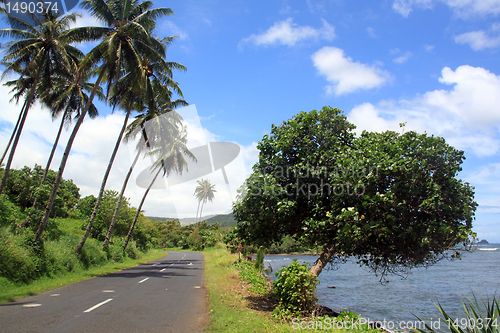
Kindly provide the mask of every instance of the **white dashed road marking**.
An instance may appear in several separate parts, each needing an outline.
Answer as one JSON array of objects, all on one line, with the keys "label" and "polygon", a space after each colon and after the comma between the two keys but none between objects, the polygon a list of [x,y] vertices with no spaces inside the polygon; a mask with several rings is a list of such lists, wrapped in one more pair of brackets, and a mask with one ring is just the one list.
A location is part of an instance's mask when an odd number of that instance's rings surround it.
[{"label": "white dashed road marking", "polygon": [[142,283],[148,280],[150,278],[146,278],[142,280],[137,283]]},{"label": "white dashed road marking", "polygon": [[23,307],[30,308],[38,307],[42,305],[40,304],[33,303],[31,304],[27,304],[23,305]]},{"label": "white dashed road marking", "polygon": [[111,297],[110,299],[108,299],[88,309],[82,312],[87,313],[88,313],[105,304],[113,300]]}]

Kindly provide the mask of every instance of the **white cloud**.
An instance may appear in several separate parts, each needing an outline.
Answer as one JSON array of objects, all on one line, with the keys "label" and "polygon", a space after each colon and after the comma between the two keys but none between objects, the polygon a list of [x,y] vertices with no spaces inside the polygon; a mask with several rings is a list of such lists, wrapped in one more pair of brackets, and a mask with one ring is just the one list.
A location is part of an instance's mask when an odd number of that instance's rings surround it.
[{"label": "white cloud", "polygon": [[372,66],[353,61],[350,57],[345,56],[344,51],[335,47],[324,47],[312,55],[312,59],[315,67],[321,75],[325,76],[330,85],[325,88],[328,94],[334,93],[336,96],[353,92],[360,89],[370,89],[382,86],[387,82],[390,76],[388,72],[381,69],[376,66]]},{"label": "white cloud", "polygon": [[497,23],[492,26],[490,33],[496,33],[498,36],[490,36],[483,30],[474,31],[465,33],[455,36],[455,42],[459,44],[469,44],[472,49],[476,51],[483,50],[487,48],[494,48],[500,46],[500,36],[498,33],[500,29],[500,24]]},{"label": "white cloud", "polygon": [[361,130],[378,131],[390,130],[401,131],[398,123],[407,122],[405,130],[414,130],[444,137],[451,144],[457,148],[472,152],[479,156],[491,156],[500,152],[500,141],[498,137],[498,129],[500,125],[500,77],[482,68],[477,68],[469,66],[460,66],[454,71],[446,67],[442,71],[439,81],[447,85],[454,85],[449,89],[435,90],[416,97],[412,100],[402,100],[398,102],[381,102],[377,106],[367,103],[356,107],[349,113],[349,118],[357,127],[357,132],[361,134]]},{"label": "white cloud", "polygon": [[98,21],[95,17],[90,15],[87,11],[82,11],[76,10],[74,11],[82,15],[78,18],[76,23],[74,27],[79,27],[98,26],[105,26],[103,22]]},{"label": "white cloud", "polygon": [[375,32],[375,31],[372,27],[368,27],[366,30],[369,36],[369,37],[374,38],[374,39],[378,37]]},{"label": "white cloud", "polygon": [[[115,114],[84,121],[76,138],[63,177],[74,181],[80,189],[80,196],[97,195],[108,162],[124,119],[123,113],[117,112]],[[13,162],[13,168],[19,168],[26,166],[33,167],[35,163],[45,166],[59,123],[51,120],[47,111],[36,105],[29,112]],[[204,214],[226,213],[230,210],[232,201],[235,197],[237,189],[248,176],[245,166],[256,161],[255,143],[246,147],[242,147],[239,156],[224,168],[229,182],[229,189],[220,170],[202,176],[216,185],[217,192],[214,202],[206,205]],[[196,201],[193,195],[197,178],[185,183],[166,188],[164,179],[158,181],[164,188],[151,191],[143,207],[147,215],[170,217],[193,217],[196,213]],[[125,144],[121,143],[105,189],[120,190],[122,183],[135,155],[135,143]],[[5,147],[18,116],[21,106],[8,102],[9,98],[8,89],[1,84],[0,89],[0,147]],[[192,148],[204,145],[209,141],[216,141],[218,136],[202,128],[195,112],[190,107],[179,110],[188,125],[188,146]],[[141,159],[127,188],[125,195],[136,208],[146,190],[137,185],[135,180],[140,173],[151,166],[150,158]],[[57,170],[70,131],[64,131],[51,168]]]},{"label": "white cloud", "polygon": [[408,17],[413,8],[427,9],[432,8],[435,3],[443,3],[450,7],[455,14],[461,17],[465,18],[476,15],[496,15],[500,14],[500,0],[394,0],[393,5],[394,10],[405,17]]},{"label": "white cloud", "polygon": [[408,17],[414,6],[420,7],[423,8],[431,8],[432,6],[433,0],[394,0],[393,5],[393,9],[397,12],[405,17]]},{"label": "white cloud", "polygon": [[407,62],[412,55],[412,53],[408,51],[402,55],[394,59],[393,58],[393,62],[397,63],[398,64],[403,64]]},{"label": "white cloud", "polygon": [[174,22],[166,20],[167,21],[163,21],[162,26],[162,31],[165,31],[166,34],[171,36],[175,36],[179,37],[180,40],[184,40],[189,38],[188,34],[183,30],[177,26]]},{"label": "white cloud", "polygon": [[435,48],[435,46],[433,45],[426,45],[428,44],[424,45],[424,49],[428,52],[432,52]]},{"label": "white cloud", "polygon": [[299,42],[307,40],[317,40],[322,39],[330,41],[336,37],[334,27],[327,22],[326,20],[322,19],[323,27],[318,29],[308,26],[299,26],[293,22],[292,18],[287,18],[289,19],[279,22],[277,22],[265,32],[261,34],[253,34],[247,38],[242,39],[240,43],[240,48],[243,43],[252,43],[258,46],[265,45],[286,45],[290,47],[295,45]]}]

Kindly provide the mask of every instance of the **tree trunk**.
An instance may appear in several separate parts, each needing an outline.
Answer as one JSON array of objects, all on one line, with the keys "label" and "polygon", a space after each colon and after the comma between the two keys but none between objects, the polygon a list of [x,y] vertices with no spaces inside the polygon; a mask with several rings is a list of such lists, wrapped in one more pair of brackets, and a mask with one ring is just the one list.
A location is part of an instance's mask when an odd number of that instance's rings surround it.
[{"label": "tree trunk", "polygon": [[[40,183],[40,186],[44,186],[48,172],[60,138],[64,124],[65,117],[67,116],[68,111],[66,110],[62,118],[62,120],[55,140],[48,160],[46,166],[42,179]],[[27,227],[29,222],[28,223],[30,216],[31,218],[31,212],[30,212],[21,225],[21,227]],[[32,205],[32,207],[36,208],[36,206],[38,199],[38,195],[36,195],[34,201]],[[30,194],[30,198],[31,200],[32,193]]]},{"label": "tree trunk", "polygon": [[136,223],[140,214],[143,204],[150,190],[157,178],[162,168],[160,167],[158,171],[147,189],[141,201],[136,213],[133,223],[132,223],[126,238],[122,247],[124,252],[126,248],[130,239]]},{"label": "tree trunk", "polygon": [[199,200],[199,203],[197,207],[196,219],[194,220],[198,220],[198,215],[201,202],[201,200]]},{"label": "tree trunk", "polygon": [[310,270],[311,273],[317,276],[321,273],[323,269],[327,264],[333,255],[335,254],[336,248],[334,244],[334,241],[332,240],[325,246],[323,251],[311,267]]},{"label": "tree trunk", "polygon": [[5,167],[4,172],[0,186],[0,195],[2,194],[5,186],[10,169],[11,165],[22,131],[28,112],[34,100],[35,93],[39,78],[40,70],[39,70],[34,81],[29,93],[26,99],[26,104],[25,109],[18,127],[10,153]]},{"label": "tree trunk", "polygon": [[106,237],[104,241],[103,246],[104,247],[108,245],[116,223],[117,218],[123,197],[124,193],[133,170],[137,162],[140,155],[141,151],[139,150],[127,174],[123,184],[122,187],[114,212],[109,229],[108,230]]},{"label": "tree trunk", "polygon": [[98,88],[103,78],[105,73],[105,69],[102,69],[101,73],[95,84],[90,96],[68,140],[60,165],[48,202],[42,219],[39,226],[34,238],[35,243],[39,241],[47,224],[48,220],[62,177],[69,155],[73,143],[77,133],[89,109]]},{"label": "tree trunk", "polygon": [[202,224],[201,223],[202,215],[203,208],[206,201],[204,199],[203,202],[201,206],[201,209],[199,218],[198,225]]},{"label": "tree trunk", "polygon": [[[86,230],[85,233],[77,247],[77,252],[81,252],[80,251],[86,241],[94,222],[97,215],[100,204],[102,200],[106,184],[115,158],[123,137],[125,131],[127,126],[129,116],[132,110],[133,106],[133,100],[131,106],[127,112],[125,118],[124,122],[114,149],[109,162],[104,176],[102,181],[97,200]],[[102,245],[110,243],[105,241],[106,242]]]},{"label": "tree trunk", "polygon": [[63,114],[60,126],[55,140],[48,160],[46,166],[41,182],[41,185],[44,185],[48,172],[49,168],[50,168],[53,157],[57,148],[57,147],[64,125],[65,118],[67,117],[68,111],[67,109]]},{"label": "tree trunk", "polygon": [[20,113],[16,124],[8,143],[4,152],[2,156],[0,161],[0,165],[3,164],[4,159],[8,152],[14,138],[16,134],[20,123],[26,108],[27,103],[27,99],[24,100],[23,106]]}]

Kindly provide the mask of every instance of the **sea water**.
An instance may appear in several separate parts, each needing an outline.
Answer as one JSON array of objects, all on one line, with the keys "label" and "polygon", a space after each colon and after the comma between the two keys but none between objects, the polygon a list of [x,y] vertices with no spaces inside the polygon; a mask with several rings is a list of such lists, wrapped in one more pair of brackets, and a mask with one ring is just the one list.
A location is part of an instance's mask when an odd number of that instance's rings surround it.
[{"label": "sea water", "polygon": [[[415,322],[417,316],[424,321],[435,320],[441,315],[435,304],[440,304],[452,318],[459,319],[464,317],[462,299],[466,297],[491,298],[500,294],[500,244],[490,244],[480,246],[473,252],[464,252],[460,260],[443,260],[426,269],[413,269],[405,279],[397,276],[388,276],[390,282],[383,284],[379,283],[380,278],[367,268],[362,268],[353,260],[338,265],[336,270],[323,270],[319,277],[320,284],[317,289],[317,296],[320,304],[329,307],[337,312],[346,311],[353,311],[372,321]],[[265,267],[272,267],[273,271],[269,276],[273,279],[279,269],[288,265],[294,258],[311,264],[316,260],[316,256],[296,256],[268,255],[265,259]]]}]

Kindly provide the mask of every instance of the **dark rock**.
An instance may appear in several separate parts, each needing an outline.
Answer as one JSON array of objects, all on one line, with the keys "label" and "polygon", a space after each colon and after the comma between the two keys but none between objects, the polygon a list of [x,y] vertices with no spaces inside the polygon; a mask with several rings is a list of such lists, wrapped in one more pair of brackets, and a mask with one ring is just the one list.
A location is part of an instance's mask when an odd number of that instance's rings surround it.
[{"label": "dark rock", "polygon": [[335,311],[328,307],[324,306],[318,305],[313,314],[313,315],[317,317],[322,316],[337,317],[341,314],[340,313]]}]

